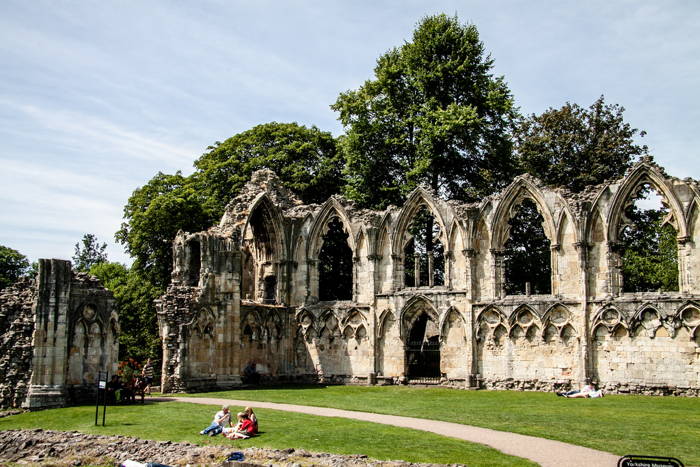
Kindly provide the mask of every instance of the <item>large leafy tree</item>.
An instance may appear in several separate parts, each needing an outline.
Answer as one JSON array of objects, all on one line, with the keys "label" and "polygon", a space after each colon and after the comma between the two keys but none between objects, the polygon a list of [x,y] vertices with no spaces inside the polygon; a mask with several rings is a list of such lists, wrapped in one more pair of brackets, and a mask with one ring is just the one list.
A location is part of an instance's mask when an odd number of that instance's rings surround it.
[{"label": "large leafy tree", "polygon": [[92,266],[89,272],[100,280],[103,285],[113,293],[119,309],[120,332],[120,361],[131,357],[143,362],[146,358],[157,358],[160,352],[160,342],[158,334],[154,300],[163,292],[158,288],[154,286],[135,269],[129,269],[121,263],[102,262]]},{"label": "large leafy tree", "polygon": [[185,177],[179,172],[173,175],[159,173],[145,185],[135,190],[129,199],[124,209],[124,221],[116,236],[117,240],[126,246],[126,250],[134,259],[133,268],[138,271],[155,286],[163,290],[169,284],[172,267],[172,241],[179,230],[198,231],[210,226],[214,220],[213,212],[206,210],[204,196],[196,187],[191,177]]},{"label": "large leafy tree", "polygon": [[309,128],[293,123],[282,123],[272,122],[254,127],[213,146],[194,163],[198,170],[194,177],[206,195],[206,201],[213,211],[219,215],[223,212],[225,206],[250,179],[253,172],[263,168],[271,169],[279,176],[283,183],[300,197],[305,203],[316,203],[324,201],[330,196],[339,192],[341,181],[341,160],[336,149],[336,141],[330,133],[324,132],[313,126]]},{"label": "large leafy tree", "polygon": [[337,111],[347,133],[342,142],[346,163],[347,184],[345,190],[348,196],[366,206],[379,207],[398,202],[419,183],[426,184],[445,197],[466,200],[472,200],[488,194],[508,182],[513,170],[510,133],[516,114],[512,96],[502,77],[497,77],[492,74],[493,61],[486,52],[475,25],[462,25],[455,16],[438,15],[424,18],[417,26],[411,41],[382,55],[377,62],[374,79],[366,81],[359,89],[342,93],[332,108]]},{"label": "large leafy tree", "polygon": [[255,170],[266,168],[276,171],[284,184],[306,202],[318,202],[339,191],[341,176],[335,141],[331,134],[314,127],[309,128],[293,123],[272,123],[257,126],[210,147],[195,163],[196,172],[187,177],[178,172],[173,175],[159,173],[144,186],[135,190],[124,209],[124,221],[116,236],[117,240],[126,246],[127,252],[135,259],[133,267],[154,285],[162,289],[169,283],[172,266],[172,241],[179,230],[194,232],[208,228],[220,218],[226,205],[250,179]]},{"label": "large leafy tree", "polygon": [[77,271],[88,272],[92,266],[107,261],[107,256],[106,252],[107,244],[105,243],[100,244],[97,238],[94,234],[85,234],[81,240],[81,241],[75,244],[75,252],[72,258],[73,262],[73,266]]},{"label": "large leafy tree", "polygon": [[550,108],[540,115],[531,115],[520,122],[516,132],[516,150],[522,170],[536,176],[549,185],[564,186],[576,192],[582,191],[586,186],[601,183],[608,179],[622,176],[631,165],[635,157],[647,154],[647,147],[635,143],[635,136],[644,136],[645,132],[637,130],[624,120],[624,108],[616,104],[606,104],[602,95],[587,109],[575,104],[567,103],[559,109]]},{"label": "large leafy tree", "polygon": [[0,245],[0,290],[10,285],[21,277],[30,273],[30,264],[26,256],[11,248]]},{"label": "large leafy tree", "polygon": [[625,211],[625,224],[621,231],[617,248],[622,260],[623,288],[625,292],[664,291],[678,291],[678,260],[677,233],[671,224],[667,222],[669,211],[663,205],[656,209],[645,209],[640,206],[639,201],[646,198],[652,193],[652,188],[645,184],[635,196],[635,201],[628,206]]}]

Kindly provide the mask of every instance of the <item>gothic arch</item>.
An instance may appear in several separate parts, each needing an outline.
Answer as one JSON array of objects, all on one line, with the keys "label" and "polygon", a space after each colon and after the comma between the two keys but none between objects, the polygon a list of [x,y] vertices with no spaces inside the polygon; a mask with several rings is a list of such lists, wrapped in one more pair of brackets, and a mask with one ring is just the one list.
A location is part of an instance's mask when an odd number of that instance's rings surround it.
[{"label": "gothic arch", "polygon": [[462,326],[463,330],[466,330],[468,325],[466,320],[462,314],[454,307],[450,307],[443,315],[438,327],[440,331],[441,341],[444,339],[447,334],[450,318],[452,316],[456,316]]},{"label": "gothic arch", "polygon": [[422,207],[426,208],[437,222],[440,228],[441,241],[444,246],[448,245],[446,223],[435,200],[429,191],[422,187],[417,187],[409,196],[401,210],[398,216],[392,242],[392,249],[393,255],[403,251],[405,236],[414,217]]},{"label": "gothic arch", "polygon": [[390,316],[394,319],[393,312],[389,309],[384,309],[379,316],[377,320],[377,335],[378,337],[382,336],[385,331],[386,322]]},{"label": "gothic arch", "polygon": [[611,202],[607,222],[607,237],[610,242],[617,242],[623,214],[626,206],[637,188],[642,184],[646,183],[650,184],[663,199],[671,212],[678,238],[688,238],[688,229],[682,204],[673,191],[668,185],[665,177],[654,167],[643,162],[637,166],[622,182]]},{"label": "gothic arch", "polygon": [[417,295],[409,299],[403,308],[399,316],[400,326],[400,335],[402,340],[406,340],[413,324],[422,313],[426,313],[431,320],[437,325],[439,322],[439,315],[437,310],[429,299],[423,295]]},{"label": "gothic arch", "polygon": [[502,249],[508,239],[509,228],[508,222],[513,216],[513,209],[519,205],[522,201],[529,198],[533,201],[544,220],[543,227],[546,236],[552,244],[556,244],[557,232],[552,214],[549,209],[543,194],[539,188],[527,176],[520,176],[508,187],[504,191],[502,195],[501,201],[496,208],[492,220],[490,231],[492,232],[491,243],[491,248],[498,250]]},{"label": "gothic arch", "polygon": [[567,206],[560,211],[556,224],[556,234],[552,245],[562,245],[564,242],[564,236],[566,233],[564,228],[569,222],[575,235],[575,242],[580,242],[581,240],[580,230],[575,218]]},{"label": "gothic arch", "polygon": [[272,201],[267,193],[260,193],[250,205],[249,214],[246,219],[243,230],[244,234],[251,225],[251,221],[259,209],[265,209],[269,217],[271,227],[275,235],[274,244],[279,260],[285,259],[287,251],[283,227],[284,223],[282,214],[277,206]]},{"label": "gothic arch", "polygon": [[591,329],[594,329],[599,326],[604,326],[611,332],[619,326],[629,329],[629,318],[625,312],[617,307],[610,305],[605,305],[595,314],[591,322]]},{"label": "gothic arch", "polygon": [[310,259],[317,259],[323,243],[323,236],[327,230],[327,225],[333,217],[338,217],[348,235],[348,244],[354,255],[356,251],[355,236],[353,232],[348,214],[342,205],[335,197],[332,197],[323,204],[321,209],[312,225],[309,233],[308,242],[307,253]]}]

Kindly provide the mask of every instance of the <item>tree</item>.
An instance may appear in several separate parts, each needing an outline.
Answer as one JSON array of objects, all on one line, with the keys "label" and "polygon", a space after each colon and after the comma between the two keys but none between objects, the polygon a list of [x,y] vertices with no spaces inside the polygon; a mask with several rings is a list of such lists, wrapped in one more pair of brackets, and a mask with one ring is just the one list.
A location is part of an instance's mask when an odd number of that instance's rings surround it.
[{"label": "tree", "polygon": [[475,26],[460,24],[456,17],[438,15],[424,18],[417,26],[411,41],[380,56],[374,69],[375,79],[366,81],[359,89],[342,93],[332,108],[337,111],[347,133],[342,142],[348,180],[344,189],[347,196],[365,206],[380,208],[392,203],[397,203],[420,182],[426,184],[445,197],[464,200],[473,200],[491,193],[508,182],[513,171],[512,148],[510,136],[516,113],[512,96],[502,77],[492,75],[493,60],[486,53]]},{"label": "tree", "polygon": [[105,262],[107,261],[107,255],[105,251],[107,247],[106,243],[99,244],[96,236],[92,234],[85,234],[80,242],[75,244],[75,252],[72,258],[73,262],[73,266],[76,271],[88,272],[93,265]]},{"label": "tree", "polygon": [[622,260],[623,288],[624,292],[664,291],[678,291],[678,258],[677,233],[670,223],[666,222],[669,212],[663,205],[657,209],[643,209],[639,207],[637,201],[645,199],[653,189],[648,185],[644,185],[635,196],[635,202],[630,204],[625,211],[625,225],[620,233],[619,242],[616,246]]},{"label": "tree", "polygon": [[318,202],[339,191],[341,175],[335,141],[330,133],[322,132],[315,127],[309,128],[292,123],[287,124],[273,122],[252,128],[213,146],[195,162],[196,171],[187,178],[179,172],[173,175],[159,173],[145,185],[135,190],[124,208],[124,221],[116,235],[117,240],[125,246],[127,251],[135,260],[132,268],[137,270],[154,285],[163,291],[169,282],[172,268],[172,241],[179,230],[194,232],[208,228],[220,218],[227,204],[250,179],[255,170],[269,168],[279,175],[283,183],[306,202]]},{"label": "tree", "polygon": [[159,173],[145,185],[135,190],[124,208],[124,220],[120,229],[116,234],[116,240],[125,245],[127,252],[135,259],[132,268],[138,270],[151,283],[163,291],[169,282],[172,268],[172,241],[179,230],[190,231],[200,231],[210,226],[214,221],[214,216],[204,208],[204,195],[196,189],[191,179],[178,172],[173,175]]},{"label": "tree", "polygon": [[250,179],[253,172],[266,167],[278,175],[286,187],[290,189],[306,203],[319,203],[324,201],[330,196],[339,192],[341,184],[341,159],[337,153],[336,142],[330,133],[321,131],[314,126],[310,128],[293,123],[282,123],[272,122],[254,127],[213,146],[194,163],[199,172],[194,175],[199,187],[206,192],[207,203],[216,214],[221,216],[226,205]]},{"label": "tree", "polygon": [[160,296],[162,291],[154,286],[135,269],[130,269],[119,263],[103,262],[92,266],[89,272],[98,278],[103,285],[113,293],[119,311],[120,331],[120,340],[119,360],[125,360],[130,357],[142,362],[147,358],[159,358],[161,347],[158,332],[154,300]]},{"label": "tree", "polygon": [[516,133],[516,150],[522,170],[539,178],[549,185],[564,186],[575,192],[580,192],[587,186],[601,183],[608,179],[622,176],[631,165],[635,156],[647,155],[647,147],[635,144],[634,139],[635,135],[644,136],[645,132],[631,127],[623,118],[624,108],[615,104],[605,104],[603,95],[586,110],[576,104],[567,103],[560,109],[551,108],[538,116],[534,114],[522,120],[518,126]]},{"label": "tree", "polygon": [[18,251],[8,247],[0,245],[0,290],[12,284],[21,277],[30,273],[31,268],[28,259]]}]

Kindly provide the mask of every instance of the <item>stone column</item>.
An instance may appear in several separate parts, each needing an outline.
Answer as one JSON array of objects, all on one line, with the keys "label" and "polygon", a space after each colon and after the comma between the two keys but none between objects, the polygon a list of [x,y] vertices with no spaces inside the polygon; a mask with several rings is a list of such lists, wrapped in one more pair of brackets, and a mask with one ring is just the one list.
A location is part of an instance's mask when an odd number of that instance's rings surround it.
[{"label": "stone column", "polygon": [[368,326],[368,338],[371,343],[370,350],[370,357],[372,364],[371,366],[372,370],[368,376],[368,384],[372,385],[376,383],[376,376],[378,372],[379,363],[377,360],[377,348],[378,344],[377,335],[377,300],[376,295],[378,291],[377,282],[377,275],[382,256],[374,254],[367,256],[368,264],[368,276],[371,282],[371,286],[369,289],[371,293],[371,301],[368,317],[369,321]]},{"label": "stone column", "polygon": [[581,353],[579,360],[579,367],[576,372],[576,376],[580,384],[582,384],[593,375],[595,362],[592,362],[590,326],[590,313],[588,301],[588,259],[589,245],[585,242],[578,242],[574,244],[579,256],[580,289],[581,305],[581,315],[578,321],[581,329],[580,346]]},{"label": "stone column", "polygon": [[467,343],[470,347],[470,356],[468,372],[469,376],[468,386],[471,388],[478,388],[478,356],[476,336],[476,321],[473,304],[477,296],[476,290],[477,286],[476,267],[477,269],[476,249],[469,248],[462,251],[466,260],[466,279],[467,293],[466,320],[468,325],[466,330],[466,334]]},{"label": "stone column", "polygon": [[33,339],[34,353],[32,363],[32,371],[28,396],[23,406],[30,409],[65,406],[65,378],[67,367],[67,325],[72,273],[70,261],[51,259],[39,259],[39,265],[37,298],[34,306],[35,328]]},{"label": "stone column", "polygon": [[498,299],[505,297],[505,274],[503,261],[504,251],[496,249],[490,249],[491,257],[491,261],[492,279],[494,287],[494,298]]}]

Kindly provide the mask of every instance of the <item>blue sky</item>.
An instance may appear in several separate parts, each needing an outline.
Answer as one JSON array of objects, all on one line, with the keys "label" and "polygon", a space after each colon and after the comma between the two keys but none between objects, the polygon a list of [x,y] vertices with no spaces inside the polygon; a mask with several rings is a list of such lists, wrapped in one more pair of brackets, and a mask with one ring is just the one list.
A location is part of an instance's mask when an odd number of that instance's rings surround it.
[{"label": "blue sky", "polygon": [[475,24],[495,62],[495,73],[505,77],[523,113],[538,113],[569,101],[587,107],[602,93],[608,102],[624,105],[628,123],[649,133],[642,141],[672,176],[700,178],[700,2],[689,1],[329,1],[287,2],[259,1],[0,1],[0,242],[34,259],[41,257],[71,258],[75,243],[87,232],[108,243],[110,260],[130,262],[113,238],[122,220],[122,209],[130,193],[158,172],[192,171],[192,162],[211,144],[267,121],[296,122],[340,134],[342,129],[330,107],[342,90],[354,89],[371,76],[375,61],[383,52],[408,40],[417,22],[425,15],[443,12]]}]

